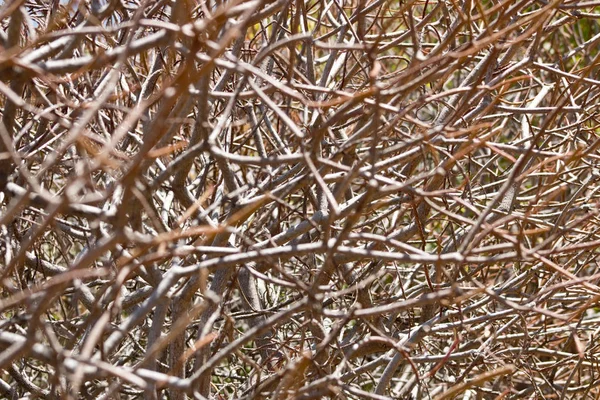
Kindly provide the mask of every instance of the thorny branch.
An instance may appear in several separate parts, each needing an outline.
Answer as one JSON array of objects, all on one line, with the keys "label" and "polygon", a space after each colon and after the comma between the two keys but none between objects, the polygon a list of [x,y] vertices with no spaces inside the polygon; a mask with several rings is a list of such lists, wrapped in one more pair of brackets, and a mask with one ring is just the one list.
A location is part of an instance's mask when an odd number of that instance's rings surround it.
[{"label": "thorny branch", "polygon": [[600,185],[597,114],[600,25],[597,2],[502,0],[332,1],[74,0],[13,0],[0,4],[0,290],[0,392],[3,398],[276,398],[574,398],[597,398],[598,333],[600,289],[598,197]]}]

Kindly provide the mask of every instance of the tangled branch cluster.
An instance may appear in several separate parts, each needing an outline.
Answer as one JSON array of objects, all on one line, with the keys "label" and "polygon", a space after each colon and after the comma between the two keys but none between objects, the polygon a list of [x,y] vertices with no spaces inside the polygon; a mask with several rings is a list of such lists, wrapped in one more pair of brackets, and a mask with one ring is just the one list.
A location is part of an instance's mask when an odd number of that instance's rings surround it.
[{"label": "tangled branch cluster", "polygon": [[540,0],[314,0],[139,0],[40,1],[14,0],[1,4],[0,243],[0,391],[3,397],[86,399],[321,398],[359,399],[594,398],[598,396],[600,270],[596,254],[599,246],[598,95],[599,1]]}]

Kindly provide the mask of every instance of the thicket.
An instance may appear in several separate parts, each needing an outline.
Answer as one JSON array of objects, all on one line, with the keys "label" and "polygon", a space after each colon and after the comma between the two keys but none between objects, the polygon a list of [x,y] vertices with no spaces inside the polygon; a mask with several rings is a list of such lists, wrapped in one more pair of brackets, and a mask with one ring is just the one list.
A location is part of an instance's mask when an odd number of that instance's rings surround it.
[{"label": "thicket", "polygon": [[0,4],[0,391],[2,398],[79,399],[291,398],[382,399],[580,399],[600,397],[599,232],[599,82],[600,1],[493,0],[139,0],[40,1],[14,0]]}]

